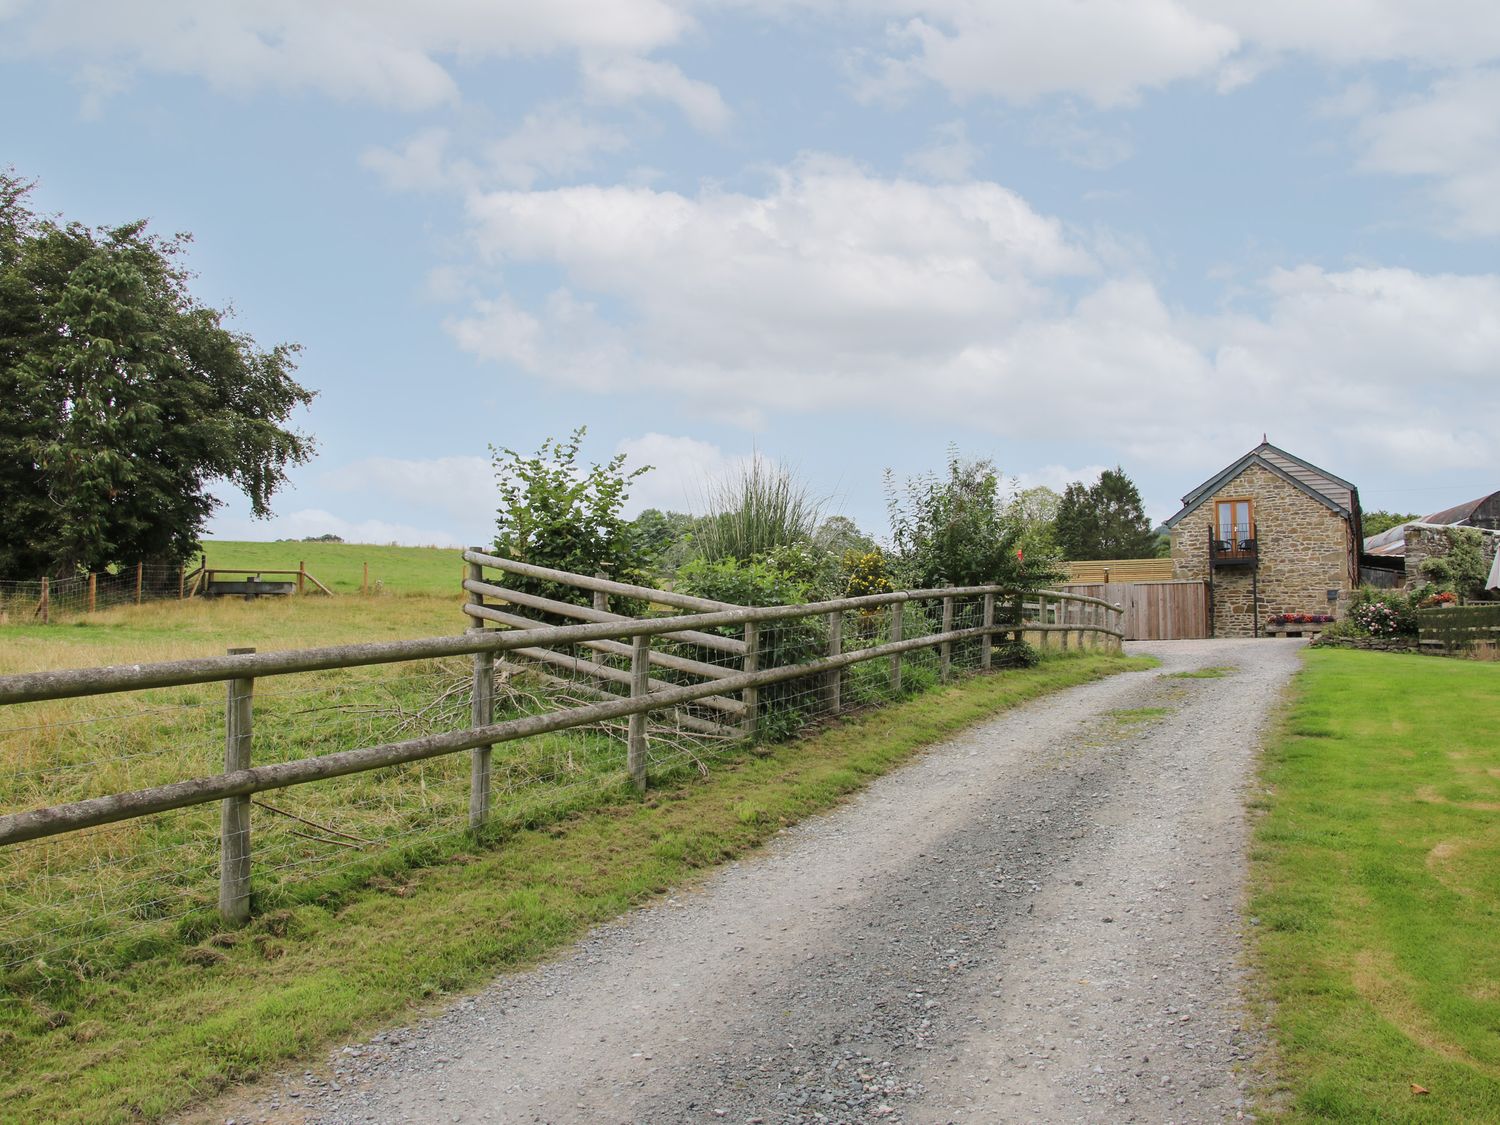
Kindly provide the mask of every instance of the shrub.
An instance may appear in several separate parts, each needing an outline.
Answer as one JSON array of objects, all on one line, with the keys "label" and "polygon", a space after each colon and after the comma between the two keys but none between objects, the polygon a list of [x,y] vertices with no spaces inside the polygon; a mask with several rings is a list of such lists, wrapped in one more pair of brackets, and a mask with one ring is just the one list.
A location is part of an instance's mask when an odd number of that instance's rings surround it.
[{"label": "shrub", "polygon": [[1417,627],[1412,600],[1407,594],[1390,591],[1379,591],[1363,586],[1357,593],[1347,618],[1354,629],[1374,637],[1388,638],[1417,635]]},{"label": "shrub", "polygon": [[[647,465],[626,472],[623,453],[603,465],[593,464],[584,472],[578,466],[578,456],[587,428],[579,426],[566,441],[545,440],[535,456],[525,457],[511,449],[490,447],[500,493],[495,550],[499,555],[542,566],[587,575],[603,572],[616,580],[638,583],[644,580],[647,557],[637,533],[620,515],[632,482],[651,468]],[[584,604],[590,600],[588,593],[563,584],[511,575],[506,580],[510,586],[538,596]],[[631,614],[644,610],[644,605],[619,606],[617,612]]]},{"label": "shrub", "polygon": [[1037,588],[1062,576],[1054,558],[1027,556],[1021,543],[1022,525],[1000,500],[1000,476],[991,461],[962,459],[955,448],[950,448],[946,475],[928,474],[910,479],[899,489],[887,470],[886,488],[892,531],[904,583],[912,589],[993,584]]},{"label": "shrub", "polygon": [[[718,560],[694,559],[678,571],[678,590],[691,595],[748,606],[771,606],[806,603],[809,589],[805,583],[777,569],[768,556],[746,563],[731,559]],[[827,643],[826,623],[820,618],[796,618],[761,624],[759,636],[759,668],[766,669],[804,663],[823,656]],[[769,738],[785,737],[802,724],[804,714],[821,706],[821,693],[809,690],[806,681],[796,680],[766,686],[760,689],[760,731]],[[702,649],[688,655],[695,659],[713,662],[718,654]],[[729,625],[712,630],[726,636],[740,636],[741,630]]]},{"label": "shrub", "polygon": [[1448,553],[1424,559],[1421,565],[1421,572],[1442,591],[1450,591],[1466,598],[1484,598],[1489,566],[1483,555],[1483,539],[1480,532],[1471,528],[1445,528],[1444,532],[1448,541]]},{"label": "shrub", "polygon": [[992,664],[993,668],[1028,668],[1037,666],[1040,662],[1040,653],[1026,641],[1006,640],[993,645]]},{"label": "shrub", "polygon": [[884,553],[878,547],[864,552],[852,551],[846,553],[841,561],[844,588],[843,593],[845,597],[862,597],[891,592],[894,588],[888,561]]}]

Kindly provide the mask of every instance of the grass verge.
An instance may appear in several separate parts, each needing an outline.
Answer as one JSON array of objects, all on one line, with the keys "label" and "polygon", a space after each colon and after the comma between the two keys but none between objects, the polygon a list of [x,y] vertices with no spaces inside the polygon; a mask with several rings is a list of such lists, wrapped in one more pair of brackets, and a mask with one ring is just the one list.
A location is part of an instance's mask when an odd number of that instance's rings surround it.
[{"label": "grass verge", "polygon": [[782,827],[830,806],[937,740],[1026,700],[1122,671],[1152,667],[1150,660],[1091,654],[1047,659],[1040,667],[973,679],[851,718],[807,737],[722,762],[703,780],[689,766],[654,778],[644,801],[617,787],[478,841],[461,837],[433,841],[417,867],[364,877],[362,885],[330,886],[322,899],[264,915],[242,932],[209,935],[203,943],[96,976],[58,972],[32,979],[25,993],[5,996],[0,1014],[0,1119],[7,1121],[106,1122],[152,1120],[394,1018],[414,1006],[549,955],[590,926],[763,842]]},{"label": "grass verge", "polygon": [[1500,1122],[1500,765],[1500,670],[1490,664],[1342,650],[1308,651],[1290,710],[1263,756],[1264,814],[1255,831],[1252,903],[1256,955],[1268,991],[1283,1087],[1275,1093],[1287,1120],[1431,1123]]}]

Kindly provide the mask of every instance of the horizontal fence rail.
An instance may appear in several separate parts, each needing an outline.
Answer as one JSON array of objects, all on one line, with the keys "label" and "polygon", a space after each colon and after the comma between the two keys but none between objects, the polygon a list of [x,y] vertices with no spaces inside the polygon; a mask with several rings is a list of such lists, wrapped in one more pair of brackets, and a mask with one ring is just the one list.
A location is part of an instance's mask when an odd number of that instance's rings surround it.
[{"label": "horizontal fence rail", "polygon": [[[401,780],[390,771],[469,751],[467,826],[478,828],[491,816],[495,778],[505,773],[507,790],[530,784],[530,775],[493,755],[494,748],[567,732],[596,731],[624,747],[624,777],[644,788],[652,755],[678,737],[709,740],[707,747],[788,730],[812,717],[898,696],[917,684],[950,678],[956,666],[987,671],[998,640],[1033,639],[1119,648],[1123,610],[1103,600],[1059,591],[1019,591],[998,585],[903,591],[791,606],[747,607],[553,570],[473,551],[466,553],[466,632],[450,636],[277,652],[234,651],[219,657],[0,676],[0,707],[70,705],[67,701],[223,684],[223,770],[69,801],[17,809],[1,783],[0,846],[18,845],[218,802],[223,810],[217,841],[220,916],[232,926],[250,917],[251,806],[281,818],[287,835],[323,848],[359,850],[374,841],[258,799],[274,791],[361,774]],[[278,742],[288,759],[255,764],[262,680],[394,665],[433,668],[459,656],[472,659],[472,675],[429,689],[438,731],[345,744],[315,755]],[[301,713],[359,715],[358,707],[294,706],[304,692],[316,701],[333,688],[325,676],[312,688],[278,688],[267,698],[294,737]],[[610,612],[611,597],[690,613],[635,617]],[[497,718],[497,685],[536,703],[532,711]],[[528,582],[564,586],[591,600],[587,606],[514,588]],[[48,739],[83,720],[68,718],[55,725],[0,725],[0,736],[36,730]],[[0,968],[4,968],[7,945],[4,910],[0,908]],[[689,742],[673,760],[702,762]],[[384,728],[397,735],[416,721],[411,715]],[[528,611],[579,623],[537,622]]]}]

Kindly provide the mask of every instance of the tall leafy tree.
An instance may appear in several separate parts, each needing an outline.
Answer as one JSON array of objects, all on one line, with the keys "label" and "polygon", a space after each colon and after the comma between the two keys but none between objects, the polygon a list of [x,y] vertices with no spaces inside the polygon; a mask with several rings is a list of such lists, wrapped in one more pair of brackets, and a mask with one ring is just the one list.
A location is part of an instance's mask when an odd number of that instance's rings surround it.
[{"label": "tall leafy tree", "polygon": [[1378,509],[1361,513],[1361,522],[1363,533],[1366,537],[1375,536],[1400,524],[1420,519],[1419,514],[1405,514]]},{"label": "tall leafy tree", "polygon": [[1155,554],[1156,537],[1144,512],[1138,489],[1120,467],[1103,472],[1097,482],[1089,487],[1075,481],[1067,486],[1059,503],[1055,523],[1055,537],[1058,548],[1064,558],[1075,561],[1107,559],[1150,558]]},{"label": "tall leafy tree", "polygon": [[260,350],[249,336],[224,327],[225,313],[200,304],[187,289],[190,276],[179,261],[188,236],[163,239],[147,233],[144,221],[99,230],[38,216],[26,204],[31,185],[0,171],[0,420],[0,576],[62,575],[138,561],[182,562],[194,552],[206,521],[219,503],[208,488],[225,480],[248,496],[255,516],[269,516],[269,499],[286,480],[286,469],[311,457],[313,441],[283,425],[293,410],[314,396],[293,380],[295,345]]}]

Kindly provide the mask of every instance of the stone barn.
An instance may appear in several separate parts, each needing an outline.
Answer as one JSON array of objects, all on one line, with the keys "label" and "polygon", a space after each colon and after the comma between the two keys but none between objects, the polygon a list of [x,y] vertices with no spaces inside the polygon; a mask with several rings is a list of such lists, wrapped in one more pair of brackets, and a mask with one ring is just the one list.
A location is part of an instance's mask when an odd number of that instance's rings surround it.
[{"label": "stone barn", "polygon": [[1174,578],[1203,580],[1207,585],[1211,635],[1220,637],[1263,636],[1272,617],[1290,615],[1339,617],[1359,582],[1361,537],[1359,500],[1356,486],[1265,441],[1184,496],[1182,509],[1165,522],[1170,534]]}]

